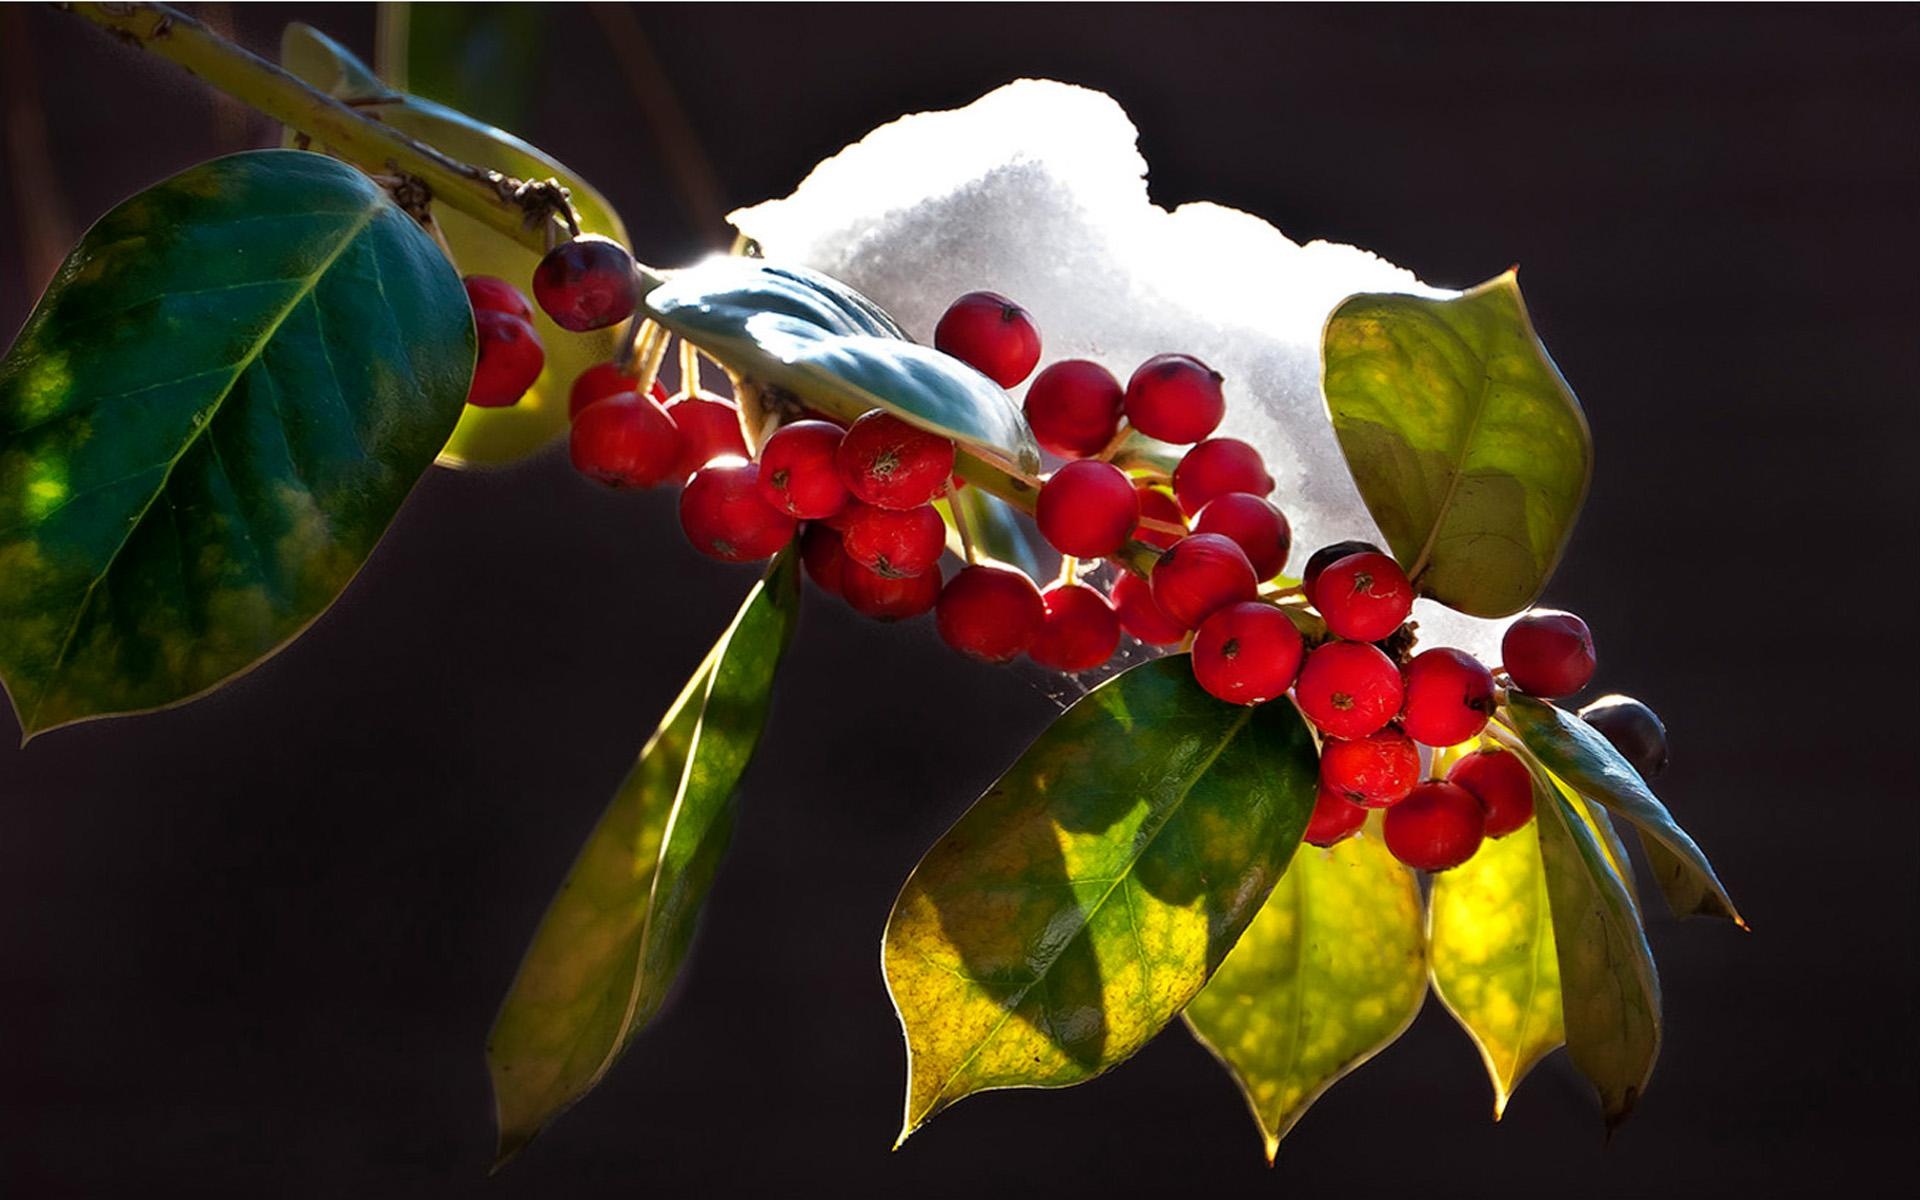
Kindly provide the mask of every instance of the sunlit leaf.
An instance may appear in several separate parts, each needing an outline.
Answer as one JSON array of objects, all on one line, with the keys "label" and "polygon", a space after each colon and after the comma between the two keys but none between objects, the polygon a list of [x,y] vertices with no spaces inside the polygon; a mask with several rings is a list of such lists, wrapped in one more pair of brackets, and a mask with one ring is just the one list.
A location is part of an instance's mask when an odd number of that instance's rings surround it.
[{"label": "sunlit leaf", "polygon": [[955,508],[966,523],[977,553],[993,560],[1018,567],[1034,580],[1046,580],[1055,573],[1058,557],[1045,543],[1033,522],[1004,501],[976,486],[960,489],[938,503],[949,520],[949,547],[957,556],[964,557],[964,548],[953,525],[952,513]]},{"label": "sunlit leaf", "polygon": [[363,174],[330,158],[296,151],[261,150],[198,165],[124,202],[98,222],[67,259],[0,367],[0,667],[26,734],[89,717],[161,707],[194,696],[241,672],[300,633],[348,584],[440,447],[462,408],[474,357],[473,329],[458,278],[429,237]]},{"label": "sunlit leaf", "polygon": [[789,552],[775,561],[667,715],[605,811],[540,924],[487,1043],[503,1161],[596,1084],[657,1012],[685,957],[698,914],[732,832],[735,788],[759,740],[778,663],[791,634],[798,605],[798,571]]},{"label": "sunlit leaf", "polygon": [[1228,1069],[1250,1104],[1271,1162],[1281,1141],[1319,1095],[1395,1040],[1417,1016],[1426,993],[1421,900],[1414,874],[1388,854],[1375,829],[1325,849],[1303,844],[1253,922],[1184,1014],[1190,1028]]},{"label": "sunlit leaf", "polygon": [[994,1088],[1067,1086],[1089,1079],[1129,1057],[1184,1008],[1239,938],[1293,855],[1314,801],[1317,766],[1311,737],[1291,703],[1245,708],[1225,705],[1198,688],[1184,655],[1140,665],[1100,686],[1067,711],[929,852],[903,888],[884,936],[884,972],[909,1045],[909,1073],[903,1139],[936,1112],[970,1094]]}]

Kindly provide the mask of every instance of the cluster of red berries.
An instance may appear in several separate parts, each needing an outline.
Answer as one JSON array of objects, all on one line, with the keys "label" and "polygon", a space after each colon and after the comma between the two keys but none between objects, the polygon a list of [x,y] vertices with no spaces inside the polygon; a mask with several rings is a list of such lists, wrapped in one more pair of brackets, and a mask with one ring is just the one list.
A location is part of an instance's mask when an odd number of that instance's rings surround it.
[{"label": "cluster of red berries", "polygon": [[[543,312],[563,329],[578,333],[608,327],[632,317],[640,296],[632,257],[620,244],[596,235],[581,235],[551,250],[536,267],[532,282],[534,297]],[[481,407],[507,407],[516,404],[542,373],[545,361],[544,347],[532,323],[532,308],[524,294],[507,282],[491,276],[467,276],[465,283],[476,326],[477,359],[467,403]]]}]

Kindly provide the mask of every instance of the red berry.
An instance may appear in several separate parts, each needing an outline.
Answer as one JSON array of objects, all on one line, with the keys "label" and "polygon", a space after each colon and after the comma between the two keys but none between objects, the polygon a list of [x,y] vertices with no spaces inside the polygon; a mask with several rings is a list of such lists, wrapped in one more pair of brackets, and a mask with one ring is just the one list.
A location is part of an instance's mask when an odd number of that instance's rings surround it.
[{"label": "red berry", "polygon": [[[1185,517],[1171,493],[1157,487],[1142,484],[1135,487],[1139,498],[1141,522],[1132,535],[1136,540],[1161,549],[1168,549],[1184,536],[1187,527]],[[1149,520],[1180,529],[1178,533],[1148,528],[1144,523]]]},{"label": "red berry", "polygon": [[1148,580],[1124,570],[1113,585],[1111,599],[1123,629],[1141,642],[1153,645],[1175,644],[1185,639],[1188,629],[1161,611],[1153,599]]},{"label": "red berry", "polygon": [[1130,424],[1148,436],[1175,445],[1195,444],[1208,437],[1220,423],[1226,411],[1221,385],[1224,378],[1196,358],[1181,354],[1161,354],[1147,360],[1132,375],[1125,391],[1125,411]]},{"label": "red berry", "polygon": [[1229,493],[1209,501],[1195,516],[1193,527],[1195,532],[1220,534],[1231,539],[1245,551],[1259,580],[1270,579],[1284,570],[1291,546],[1290,526],[1284,514],[1264,497],[1243,493]]},{"label": "red berry", "polygon": [[533,272],[533,293],[543,311],[561,328],[578,333],[611,326],[632,316],[639,297],[632,257],[624,247],[601,235],[580,235],[548,252]]},{"label": "red berry", "polygon": [[1139,521],[1140,498],[1127,474],[1111,464],[1093,459],[1067,463],[1045,481],[1036,500],[1035,521],[1045,539],[1064,555],[1079,558],[1101,558],[1119,551]]},{"label": "red berry", "polygon": [[574,421],[569,434],[569,455],[576,470],[612,487],[649,487],[674,477],[674,468],[681,455],[683,438],[670,414],[656,401],[630,391],[603,398],[586,407]]},{"label": "red berry", "polygon": [[1419,751],[1412,738],[1390,726],[1365,737],[1349,740],[1329,737],[1323,745],[1320,766],[1321,785],[1338,793],[1353,803],[1366,807],[1389,807],[1404,799],[1419,781],[1421,769]]},{"label": "red berry", "polygon": [[[569,418],[575,417],[590,404],[600,399],[623,392],[639,391],[638,378],[624,373],[615,362],[602,362],[586,368],[574,380],[569,389]],[[654,398],[665,404],[666,398],[663,387],[654,393]]]},{"label": "red berry", "polygon": [[1381,553],[1379,548],[1371,543],[1357,540],[1348,540],[1332,544],[1315,551],[1309,558],[1303,570],[1302,583],[1304,595],[1311,601],[1317,580],[1326,567],[1353,554],[1364,552]]},{"label": "red berry", "polygon": [[505,313],[485,309],[474,312],[477,341],[477,357],[467,403],[479,407],[506,407],[516,404],[544,369],[544,348],[532,325],[524,319]]},{"label": "red berry", "polygon": [[1288,616],[1272,605],[1255,601],[1230,604],[1207,617],[1198,628],[1191,652],[1193,672],[1200,685],[1211,694],[1230,703],[1251,705],[1268,702],[1284,695],[1300,669],[1304,648],[1302,637]]},{"label": "red berry", "polygon": [[744,562],[770,558],[793,538],[797,521],[767,502],[759,486],[760,465],[746,461],[726,460],[705,466],[692,475],[681,494],[679,507],[682,527],[690,542],[701,552],[725,561]]},{"label": "red berry", "polygon": [[1183,510],[1190,515],[1196,513],[1214,498],[1238,491],[1262,497],[1272,492],[1275,485],[1257,451],[1245,442],[1229,438],[1213,438],[1194,446],[1174,469],[1171,482],[1176,496]]},{"label": "red berry", "polygon": [[1517,755],[1500,749],[1485,749],[1462,756],[1448,772],[1448,781],[1465,789],[1479,801],[1485,814],[1485,836],[1502,837],[1525,826],[1535,812],[1532,775]]},{"label": "red berry", "polygon": [[1418,742],[1439,748],[1461,744],[1480,734],[1496,707],[1494,682],[1491,672],[1473,656],[1452,648],[1434,648],[1416,655],[1405,669],[1404,729]]},{"label": "red berry", "polygon": [[1024,411],[1037,441],[1046,450],[1067,459],[1083,458],[1101,453],[1117,434],[1125,396],[1118,381],[1103,366],[1087,360],[1066,360],[1049,365],[1031,383],[1024,402]]},{"label": "red berry", "polygon": [[1206,617],[1230,604],[1257,599],[1258,585],[1253,568],[1238,545],[1220,534],[1194,534],[1182,539],[1158,558],[1150,577],[1153,597],[1162,613],[1190,629],[1197,627]]},{"label": "red berry", "polygon": [[809,523],[801,537],[801,555],[807,574],[822,590],[837,596],[844,595],[844,575],[848,562],[840,534],[822,523]]},{"label": "red berry", "polygon": [[1579,717],[1600,733],[1633,767],[1643,780],[1651,780],[1663,772],[1669,760],[1668,735],[1663,722],[1649,706],[1629,696],[1613,694],[1601,697],[1579,710]]},{"label": "red berry", "polygon": [[1405,622],[1411,611],[1414,595],[1407,576],[1394,560],[1380,553],[1363,552],[1341,559],[1326,568],[1317,579],[1312,599],[1332,633],[1347,640],[1372,642],[1387,638]]},{"label": "red berry", "polygon": [[468,275],[463,281],[470,305],[475,312],[488,311],[503,313],[531,321],[533,315],[531,306],[524,294],[507,282],[496,277],[481,275]]},{"label": "red berry", "polygon": [[1025,574],[1013,568],[974,564],[961,570],[943,589],[935,611],[939,634],[949,646],[973,658],[996,663],[1010,662],[1032,644],[1045,623],[1045,608],[1039,591]]},{"label": "red berry", "polygon": [[847,522],[842,535],[845,551],[850,559],[882,576],[910,576],[923,574],[936,565],[946,545],[946,526],[938,511],[928,504],[909,510],[890,510],[862,504]]},{"label": "red berry", "polygon": [[[748,458],[749,454],[744,438],[739,411],[732,402],[699,396],[688,396],[668,406],[668,411],[683,433],[683,453],[675,473],[684,478],[708,463],[723,457]],[[655,388],[664,391],[656,381]]]},{"label": "red berry", "polygon": [[781,427],[767,441],[760,454],[760,486],[767,503],[792,516],[805,519],[829,519],[846,505],[849,493],[836,468],[836,455],[845,435],[839,427],[824,421],[802,420]]},{"label": "red berry", "polygon": [[1384,727],[1400,710],[1403,694],[1401,675],[1390,658],[1368,643],[1333,641],[1314,649],[1307,657],[1294,692],[1302,712],[1325,734],[1346,739],[1361,739]]},{"label": "red berry", "polygon": [[882,621],[896,621],[919,615],[933,609],[941,594],[942,583],[940,574],[935,570],[911,577],[888,577],[879,575],[847,559],[842,578],[842,594],[850,606],[865,616]]},{"label": "red berry", "polygon": [[834,459],[841,481],[859,500],[885,508],[906,509],[928,503],[943,490],[954,468],[955,451],[952,441],[909,424],[884,410],[873,410],[863,415],[847,430]]},{"label": "red berry", "polygon": [[1590,630],[1582,619],[1570,613],[1538,609],[1516,620],[1506,631],[1502,644],[1503,665],[1515,689],[1531,695],[1550,698],[1569,696],[1585,687],[1595,671],[1596,659]]},{"label": "red berry", "polygon": [[1105,596],[1092,587],[1078,583],[1061,583],[1048,588],[1042,594],[1045,617],[1043,627],[1028,650],[1029,657],[1039,665],[1065,672],[1087,671],[1104,664],[1116,649],[1120,633],[1119,618]]},{"label": "red berry", "polygon": [[1040,334],[1029,313],[1005,297],[993,292],[981,291],[964,294],[947,309],[935,328],[935,348],[971,365],[1003,387],[1013,387],[1026,378],[1038,362],[1041,351]]},{"label": "red berry", "polygon": [[1322,785],[1318,791],[1315,806],[1302,838],[1309,844],[1324,848],[1332,846],[1357,832],[1366,820],[1367,810]]},{"label": "red berry", "polygon": [[1412,868],[1436,872],[1450,869],[1468,861],[1478,849],[1484,837],[1484,817],[1480,802],[1464,789],[1450,782],[1430,781],[1418,785],[1404,801],[1387,811],[1383,827],[1385,845],[1400,862]]}]

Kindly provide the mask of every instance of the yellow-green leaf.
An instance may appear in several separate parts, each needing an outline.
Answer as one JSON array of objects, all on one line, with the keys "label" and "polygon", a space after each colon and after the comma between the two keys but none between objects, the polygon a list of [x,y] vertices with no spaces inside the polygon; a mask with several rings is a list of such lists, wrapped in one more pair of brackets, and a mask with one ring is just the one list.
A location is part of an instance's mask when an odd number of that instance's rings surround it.
[{"label": "yellow-green leaf", "polygon": [[1286,868],[1305,827],[1315,796],[1317,760],[1310,735],[1291,703],[1230,707],[1198,688],[1185,655],[1143,664],[1106,682],[1068,710],[926,855],[901,891],[883,939],[885,975],[909,1045],[909,1077],[902,1139],[939,1110],[972,1093],[1006,1087],[1061,1087],[1083,1082],[1128,1058],[1183,1009],[1234,945]]},{"label": "yellow-green leaf", "polygon": [[1184,1014],[1198,1039],[1222,1061],[1243,1092],[1263,1137],[1269,1163],[1285,1135],[1324,1091],[1394,1041],[1417,1016],[1426,993],[1420,894],[1414,875],[1391,856],[1377,837],[1377,820],[1369,831],[1326,850],[1304,844],[1246,932]]}]

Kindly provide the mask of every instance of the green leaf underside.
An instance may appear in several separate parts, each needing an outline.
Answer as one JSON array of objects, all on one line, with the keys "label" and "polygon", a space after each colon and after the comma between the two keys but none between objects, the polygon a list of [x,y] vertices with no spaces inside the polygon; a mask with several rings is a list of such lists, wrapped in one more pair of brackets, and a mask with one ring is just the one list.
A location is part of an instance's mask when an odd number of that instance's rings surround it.
[{"label": "green leaf underside", "polygon": [[1039,450],[1018,406],[1002,388],[955,358],[910,341],[888,316],[859,293],[819,273],[742,258],[719,257],[677,273],[647,296],[645,306],[657,322],[689,340],[740,376],[786,390],[812,406],[846,419],[877,407],[953,439],[994,462],[1031,475],[1039,471]]},{"label": "green leaf underside", "polygon": [[1139,665],[1105,683],[1068,710],[926,855],[901,891],[886,929],[883,954],[886,979],[909,1046],[909,1076],[902,1139],[943,1108],[974,1092],[1010,1087],[1060,1087],[1082,1082],[1128,1058],[1184,1008],[1231,949],[1287,866],[1312,809],[1317,761],[1310,735],[1290,703],[1249,709],[1224,705],[1198,688],[1185,655]]},{"label": "green leaf underside", "polygon": [[1551,704],[1515,695],[1508,700],[1507,711],[1515,732],[1548,770],[1578,793],[1634,823],[1648,849],[1656,880],[1677,916],[1699,912],[1725,916],[1745,928],[1745,924],[1703,852],[1630,765],[1603,737],[1578,717]]},{"label": "green leaf underside", "polygon": [[489,1036],[488,1050],[503,1162],[597,1083],[659,1009],[686,955],[699,912],[732,833],[735,789],[761,735],[777,666],[792,633],[799,602],[798,573],[791,553],[783,553],[751,594],[651,738],[592,832],[544,916]]},{"label": "green leaf underside", "polygon": [[1636,906],[1593,831],[1564,797],[1536,774],[1536,822],[1551,910],[1561,985],[1564,1032],[1570,1060],[1597,1090],[1610,1127],[1629,1115],[1652,1072],[1660,1044],[1660,998],[1656,972]]},{"label": "green leaf underside", "polygon": [[192,697],[243,671],[299,633],[346,587],[444,441],[464,403],[475,349],[461,282],[431,239],[360,172],[317,154],[263,149],[198,165],[124,202],[96,224],[64,263],[0,368],[0,667],[26,735],[94,716],[158,708]]},{"label": "green leaf underside", "polygon": [[976,486],[969,486],[953,492],[938,502],[949,522],[949,549],[964,561],[964,548],[953,525],[952,512],[956,506],[965,521],[977,553],[993,560],[1015,566],[1037,581],[1050,578],[1056,573],[1059,557],[1044,542],[1034,525],[1009,504]]},{"label": "green leaf underside", "polygon": [[1494,1091],[1494,1119],[1500,1119],[1512,1095],[1533,1066],[1564,1042],[1560,969],[1536,821],[1504,837],[1487,841],[1467,864],[1435,875],[1429,900],[1429,960],[1436,994],[1479,1049]]},{"label": "green leaf underside", "polygon": [[1323,333],[1323,384],[1333,426],[1359,491],[1397,558],[1417,575],[1423,592],[1457,610],[1489,619],[1520,611],[1537,598],[1560,559],[1586,494],[1592,470],[1591,438],[1579,404],[1532,329],[1515,277],[1511,271],[1455,298],[1438,299],[1396,294],[1361,294],[1336,307]]},{"label": "green leaf underside", "polygon": [[[300,79],[461,161],[523,179],[555,179],[568,188],[583,232],[600,234],[625,244],[628,233],[608,201],[560,162],[513,135],[440,104],[388,88],[350,51],[311,27],[291,23],[282,35],[281,64]],[[443,466],[496,466],[516,461],[540,449],[568,427],[568,392],[575,377],[589,366],[612,359],[619,346],[619,328],[573,334],[552,323],[535,305],[534,324],[546,351],[546,367],[529,392],[515,405],[502,408],[463,407],[458,424],[440,456]],[[448,205],[438,203],[433,210],[462,273],[496,276],[527,292],[540,255]],[[410,54],[417,63],[423,42],[410,41]]]},{"label": "green leaf underside", "polygon": [[1414,874],[1394,860],[1373,830],[1325,849],[1303,844],[1255,919],[1183,1015],[1197,1038],[1222,1061],[1241,1089],[1261,1131],[1269,1163],[1285,1135],[1323,1092],[1399,1037],[1418,1014],[1426,993],[1421,900]]}]

